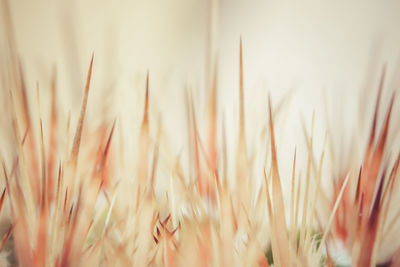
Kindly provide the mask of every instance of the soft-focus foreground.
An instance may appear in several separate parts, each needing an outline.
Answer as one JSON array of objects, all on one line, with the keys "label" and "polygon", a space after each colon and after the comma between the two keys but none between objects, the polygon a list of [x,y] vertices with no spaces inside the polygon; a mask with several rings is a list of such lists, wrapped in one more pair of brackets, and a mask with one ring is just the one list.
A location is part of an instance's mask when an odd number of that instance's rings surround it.
[{"label": "soft-focus foreground", "polygon": [[[390,129],[398,115],[392,113],[396,101],[394,92],[384,90],[385,72],[383,68],[379,86],[376,90],[375,112],[368,120],[366,129],[355,130],[348,139],[368,134],[367,142],[355,148],[339,150],[331,139],[337,129],[327,131],[322,151],[314,153],[314,122],[298,131],[305,136],[308,152],[302,155],[293,148],[293,162],[288,166],[281,166],[278,160],[277,131],[275,124],[289,106],[287,97],[275,103],[269,97],[260,123],[262,135],[246,131],[245,86],[242,41],[238,45],[239,70],[237,92],[239,103],[235,129],[226,128],[226,117],[219,107],[224,100],[218,98],[217,66],[213,66],[207,88],[207,102],[199,104],[190,88],[182,89],[183,101],[166,105],[183,105],[185,113],[185,136],[180,145],[188,151],[175,154],[165,130],[170,122],[165,121],[152,100],[151,69],[142,88],[144,96],[140,101],[140,117],[131,117],[139,127],[138,134],[126,135],[124,121],[117,117],[110,120],[102,103],[88,101],[92,93],[92,73],[96,71],[96,54],[88,63],[86,84],[82,84],[82,98],[79,112],[66,112],[60,106],[61,100],[56,67],[47,84],[27,85],[24,68],[15,46],[9,13],[4,12],[4,29],[8,42],[7,52],[1,62],[1,106],[0,135],[1,139],[0,212],[1,223],[0,262],[3,266],[279,266],[333,266],[338,265],[359,266],[400,266],[400,232],[398,199],[400,151],[396,150],[398,139],[397,129]],[[282,169],[290,169],[290,189],[283,190]],[[87,112],[99,109],[96,123],[88,120]],[[250,137],[259,148],[250,150],[246,135]],[[387,105],[383,106],[383,96],[392,95]],[[334,159],[350,158],[345,164],[339,164]],[[331,191],[324,189],[323,183],[331,185]],[[259,165],[263,177],[259,180]]]}]

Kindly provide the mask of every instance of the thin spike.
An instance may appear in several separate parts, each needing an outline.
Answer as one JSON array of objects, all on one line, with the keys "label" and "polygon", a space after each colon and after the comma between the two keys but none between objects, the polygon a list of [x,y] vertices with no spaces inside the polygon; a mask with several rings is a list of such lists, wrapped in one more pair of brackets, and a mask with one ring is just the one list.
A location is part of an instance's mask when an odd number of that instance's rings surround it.
[{"label": "thin spike", "polygon": [[244,105],[244,88],[243,59],[242,38],[240,38],[240,55],[239,76],[240,77],[239,84],[239,152],[240,162],[245,161],[247,161],[247,148],[246,144],[245,127]]},{"label": "thin spike", "polygon": [[217,62],[215,62],[213,77],[211,88],[210,97],[208,106],[209,114],[208,148],[208,153],[211,167],[211,171],[214,175],[217,173],[218,163],[217,136],[217,98],[218,94],[217,79],[218,75],[217,68]]},{"label": "thin spike", "polygon": [[295,228],[296,226],[294,224],[294,216],[295,196],[295,183],[296,161],[296,147],[294,151],[293,161],[292,174],[291,192],[291,196],[290,215],[290,232],[291,238],[290,236],[291,242],[295,242],[296,238]]},{"label": "thin spike", "polygon": [[386,69],[386,65],[384,65],[382,70],[381,77],[378,90],[377,101],[376,99],[375,109],[373,117],[373,121],[370,134],[368,149],[366,155],[366,157],[368,157],[370,153],[370,149],[372,148],[375,137],[376,128],[380,102],[384,84]]},{"label": "thin spike", "polygon": [[280,178],[277,160],[276,143],[275,144],[274,126],[272,116],[272,109],[271,100],[269,96],[268,100],[269,106],[269,117],[270,139],[271,143],[272,165],[272,191],[273,207],[275,212],[274,217],[275,222],[274,225],[275,229],[275,233],[277,236],[277,245],[278,245],[280,261],[282,265],[280,266],[289,266],[289,259],[290,259],[288,247],[289,247],[288,238],[286,228],[286,223],[285,214],[281,211],[285,211],[284,205],[283,196]]},{"label": "thin spike", "polygon": [[[337,210],[340,203],[345,189],[346,189],[350,176],[351,176],[349,172],[347,175],[347,176],[344,181],[340,191],[335,202],[333,209],[330,216],[328,220],[328,222],[325,228],[324,234],[321,240],[320,244],[325,244],[325,241],[330,231],[331,226]],[[322,245],[318,248],[317,253],[317,255],[319,255],[323,246]]]},{"label": "thin spike", "polygon": [[303,248],[303,246],[306,234],[306,228],[308,212],[308,208],[309,204],[308,202],[310,182],[311,173],[311,165],[313,157],[313,148],[314,118],[314,112],[312,118],[311,134],[309,142],[308,151],[308,160],[307,165],[306,182],[305,193],[303,203],[303,210],[301,226],[300,231],[300,235],[299,248]]},{"label": "thin spike", "polygon": [[55,66],[54,68],[51,81],[51,110],[50,129],[50,133],[48,147],[49,147],[48,156],[48,165],[47,169],[48,183],[48,191],[49,189],[48,196],[49,200],[52,200],[54,198],[55,172],[55,164],[58,138],[57,137],[58,121],[57,104],[58,106],[57,99],[57,72]]},{"label": "thin spike", "polygon": [[87,76],[86,84],[85,88],[83,101],[82,103],[80,115],[75,135],[71,152],[71,156],[70,158],[72,161],[74,169],[75,168],[76,168],[79,151],[81,140],[82,133],[84,122],[86,112],[89,93],[93,64],[94,54],[92,54],[92,55]]},{"label": "thin spike", "polygon": [[365,235],[362,241],[361,246],[361,252],[357,262],[357,266],[362,267],[366,266],[370,266],[371,264],[375,265],[372,258],[373,254],[373,250],[376,244],[375,239],[376,241],[376,236],[380,219],[381,210],[381,206],[380,206],[385,174],[385,172],[383,172],[381,179],[372,209],[369,218]]},{"label": "thin spike", "polygon": [[3,206],[5,197],[6,189],[5,187],[2,194],[1,193],[0,202],[0,213],[2,210]]},{"label": "thin spike", "polygon": [[148,177],[149,155],[150,140],[149,133],[149,71],[147,71],[146,79],[144,112],[140,131],[140,135],[139,140],[140,140],[138,152],[139,161],[138,163],[137,176],[141,181],[139,184],[147,187],[148,183]]},{"label": "thin spike", "polygon": [[96,168],[96,172],[95,176],[98,175],[104,175],[100,178],[102,178],[103,181],[105,179],[104,174],[105,175],[104,171],[105,169],[106,163],[108,156],[111,143],[113,136],[114,131],[116,122],[116,120],[114,120],[113,124],[108,137],[107,140],[106,145],[103,151],[98,168]]}]

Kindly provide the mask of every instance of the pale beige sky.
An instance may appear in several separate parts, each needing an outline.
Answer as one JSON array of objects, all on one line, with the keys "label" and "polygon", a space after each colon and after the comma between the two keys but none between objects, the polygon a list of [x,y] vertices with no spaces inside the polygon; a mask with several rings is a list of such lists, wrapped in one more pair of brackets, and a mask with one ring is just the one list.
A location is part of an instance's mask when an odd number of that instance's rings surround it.
[{"label": "pale beige sky", "polygon": [[[300,120],[301,114],[304,118],[309,129],[313,110],[316,114],[317,149],[321,145],[325,130],[324,108],[328,110],[339,149],[345,149],[352,143],[353,129],[358,127],[358,102],[363,81],[367,80],[371,89],[364,100],[367,119],[373,108],[378,76],[385,61],[388,65],[389,81],[393,81],[384,93],[384,102],[388,99],[391,90],[400,84],[393,78],[400,53],[400,32],[399,1],[311,1],[221,0],[218,5],[217,36],[215,43],[218,52],[221,111],[225,112],[228,129],[237,127],[238,87],[238,55],[239,37],[243,37],[246,91],[245,98],[249,144],[254,152],[266,117],[266,102],[269,91],[275,104],[291,88],[295,88],[286,116],[282,116],[278,141],[281,157],[289,162],[295,145],[303,142]],[[106,117],[112,118],[119,116],[131,122],[133,117],[139,121],[140,112],[129,112],[132,108],[138,110],[142,107],[144,74],[148,68],[151,74],[151,87],[154,104],[165,120],[177,154],[182,148],[180,135],[175,132],[184,132],[181,121],[185,121],[182,88],[186,85],[196,88],[195,95],[200,103],[203,96],[208,10],[208,1],[202,0],[138,1],[118,0],[114,1],[96,0],[73,1],[49,0],[12,0],[10,4],[18,50],[27,71],[28,87],[34,92],[36,81],[47,86],[52,66],[56,63],[59,73],[59,82],[65,110],[77,110],[91,53],[95,52],[95,62],[91,100],[94,104],[107,98],[113,108]],[[232,133],[229,142],[233,143],[237,133]],[[4,33],[0,43],[4,49]],[[346,156],[341,156],[340,161],[347,161]],[[291,168],[283,168],[288,174]],[[324,94],[327,104],[322,102]],[[339,141],[345,133],[346,139]],[[99,114],[92,110],[94,117]]]}]

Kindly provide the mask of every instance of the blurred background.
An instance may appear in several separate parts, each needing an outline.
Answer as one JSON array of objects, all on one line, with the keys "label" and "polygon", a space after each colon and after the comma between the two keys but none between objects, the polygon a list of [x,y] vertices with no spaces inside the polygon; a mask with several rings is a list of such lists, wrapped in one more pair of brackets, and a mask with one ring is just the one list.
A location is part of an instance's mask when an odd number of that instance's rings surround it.
[{"label": "blurred background", "polygon": [[[76,122],[91,54],[95,55],[91,94],[89,102],[89,124],[95,124],[104,119],[110,121],[117,117],[126,124],[125,135],[137,135],[143,106],[145,72],[150,71],[151,108],[156,116],[161,116],[174,154],[179,154],[185,147],[181,139],[185,134],[186,117],[183,92],[190,87],[200,114],[204,109],[205,98],[215,56],[218,67],[218,120],[226,125],[228,130],[226,141],[230,147],[236,142],[238,122],[239,38],[243,39],[247,139],[251,153],[257,153],[267,116],[267,98],[270,93],[274,107],[283,99],[284,109],[277,118],[278,150],[282,172],[288,175],[295,146],[303,156],[300,161],[307,159],[302,124],[310,131],[313,111],[315,115],[316,152],[321,150],[326,130],[333,132],[332,139],[336,146],[337,165],[344,164],[352,154],[346,152],[354,148],[360,155],[364,152],[365,136],[369,128],[383,64],[387,64],[383,108],[399,85],[398,70],[400,50],[400,2],[395,0],[373,1],[310,1],[224,0],[218,1],[188,0],[107,1],[103,0],[65,1],[36,0],[32,1],[14,0],[9,2],[17,49],[26,73],[28,90],[32,97],[38,81],[44,92],[48,89],[52,71],[56,65],[60,92],[60,106],[66,113],[71,112],[72,122]],[[0,55],[4,57],[7,53],[5,27],[1,27]],[[391,132],[399,127],[398,119],[393,121]],[[394,114],[400,109],[395,105]],[[134,138],[125,138],[127,143]],[[40,96],[46,99],[46,92]]]}]

